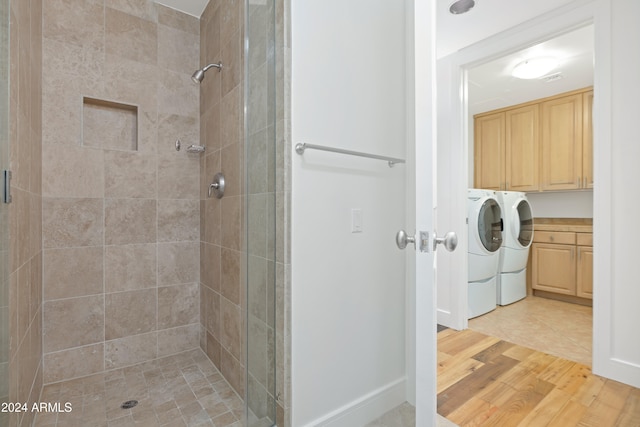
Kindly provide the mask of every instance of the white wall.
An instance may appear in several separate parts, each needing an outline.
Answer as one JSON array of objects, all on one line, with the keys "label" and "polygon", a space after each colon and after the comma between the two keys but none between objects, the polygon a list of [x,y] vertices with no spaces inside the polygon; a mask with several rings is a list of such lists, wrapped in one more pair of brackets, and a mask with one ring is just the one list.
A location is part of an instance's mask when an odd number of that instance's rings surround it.
[{"label": "white wall", "polygon": [[[405,253],[395,248],[395,233],[405,226],[405,165],[387,166],[387,162],[309,150],[302,156],[294,153],[292,163],[292,425],[361,425],[404,400],[405,356]],[[405,158],[405,100],[404,3],[397,0],[307,0],[292,3],[292,143],[304,142]],[[362,210],[363,233],[351,233],[351,211],[354,207]]]},{"label": "white wall", "polygon": [[593,191],[589,190],[583,191],[527,193],[527,197],[531,205],[534,217],[539,218],[593,218]]}]

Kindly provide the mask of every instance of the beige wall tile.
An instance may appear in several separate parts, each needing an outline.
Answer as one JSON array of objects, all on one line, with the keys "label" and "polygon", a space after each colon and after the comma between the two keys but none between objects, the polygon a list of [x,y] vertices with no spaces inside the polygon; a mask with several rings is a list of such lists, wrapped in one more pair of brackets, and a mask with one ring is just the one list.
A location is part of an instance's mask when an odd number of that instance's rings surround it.
[{"label": "beige wall tile", "polygon": [[232,387],[240,396],[244,396],[244,367],[238,360],[222,347],[220,351],[220,370],[222,374]]},{"label": "beige wall tile", "polygon": [[100,342],[104,341],[104,295],[97,295],[45,302],[43,310],[44,328],[44,351],[51,352]]},{"label": "beige wall tile", "polygon": [[172,199],[168,200],[158,200],[158,242],[198,241],[200,232],[200,202],[197,200],[179,200]]},{"label": "beige wall tile", "polygon": [[[104,48],[102,44],[94,46],[85,46],[67,43],[53,39],[45,38],[43,42],[43,63],[47,65],[47,72],[42,74],[43,90],[48,90],[50,86],[59,87],[65,82],[74,84],[74,91],[66,93],[67,100],[71,99],[77,103],[82,95],[101,94],[104,87]],[[54,123],[47,123],[48,127]]]},{"label": "beige wall tile", "polygon": [[[199,118],[176,114],[158,114],[158,152],[166,154],[176,154],[186,157],[190,157],[186,152],[186,148],[190,145],[202,145],[199,133]],[[178,138],[181,142],[181,153],[176,153],[175,148],[175,143]]]},{"label": "beige wall tile", "polygon": [[161,6],[156,5],[154,1],[150,0],[104,0],[105,6],[108,8],[115,9],[130,15],[153,22],[157,22],[158,15],[157,8]]},{"label": "beige wall tile", "polygon": [[221,253],[221,262],[220,260],[221,270],[220,291],[221,295],[236,305],[240,305],[241,267],[241,253],[237,251],[224,248],[222,248]]},{"label": "beige wall tile", "polygon": [[222,212],[222,207],[223,201],[215,198],[210,198],[204,201],[204,213],[201,221],[203,229],[203,241],[204,241],[210,244],[220,245],[222,241],[221,234]]},{"label": "beige wall tile", "polygon": [[44,355],[44,376],[43,381],[46,383],[52,383],[66,379],[90,375],[104,370],[104,344],[103,343],[61,351]]},{"label": "beige wall tile", "polygon": [[220,115],[220,102],[216,102],[216,103],[202,110],[205,113],[201,115],[201,127],[204,130],[202,139],[204,144],[209,147],[210,154],[221,147],[221,135],[220,128],[221,130]]},{"label": "beige wall tile", "polygon": [[221,41],[226,42],[235,37],[235,34],[242,25],[241,18],[241,13],[243,10],[241,0],[220,0],[219,4],[220,14],[220,19],[219,23],[220,27]]},{"label": "beige wall tile", "polygon": [[[196,63],[192,70],[186,72],[176,72],[168,70],[159,69],[158,78],[158,113],[165,115],[175,114],[193,117],[199,117],[199,85],[195,84],[190,77],[197,67]],[[218,72],[214,69],[210,69],[205,76],[205,79]]]},{"label": "beige wall tile", "polygon": [[226,197],[221,200],[221,246],[237,250],[241,250],[242,206],[242,197],[238,196],[234,197]]},{"label": "beige wall tile", "polygon": [[157,358],[157,332],[152,332],[127,337],[105,342],[105,352],[104,356],[105,369],[114,369],[132,365]]},{"label": "beige wall tile", "polygon": [[[199,63],[199,34],[183,31],[170,26],[158,25],[158,45],[163,47],[158,52],[158,65],[168,70],[191,75],[196,69],[200,68]],[[212,70],[206,74],[211,74],[217,70]]]},{"label": "beige wall tile", "polygon": [[157,294],[155,288],[143,290],[120,292],[105,295],[105,340],[111,340],[152,331],[156,330],[156,318]]},{"label": "beige wall tile", "polygon": [[199,199],[199,157],[188,156],[183,152],[176,154],[162,154],[158,156],[158,198],[165,199]]},{"label": "beige wall tile", "polygon": [[162,357],[188,350],[198,348],[199,342],[200,324],[194,324],[158,331],[158,357]]},{"label": "beige wall tile", "polygon": [[100,198],[104,196],[104,159],[102,150],[63,144],[44,144],[42,149],[44,161],[42,167],[42,174],[48,178],[43,183],[43,196],[52,197]]},{"label": "beige wall tile", "polygon": [[158,329],[163,329],[186,325],[199,322],[199,285],[195,284],[177,285],[158,288]]},{"label": "beige wall tile", "polygon": [[[195,35],[199,36],[200,28],[200,19],[177,11],[168,7],[165,7],[161,5],[157,5],[158,23],[164,25]],[[199,39],[197,43],[199,47]]]},{"label": "beige wall tile", "polygon": [[150,244],[105,246],[105,292],[109,293],[119,291],[136,290],[156,287],[157,273],[157,248],[155,243]]},{"label": "beige wall tile", "polygon": [[220,353],[221,347],[219,342],[209,333],[205,336],[207,336],[205,352],[209,358],[219,370],[220,364]]},{"label": "beige wall tile", "polygon": [[104,239],[103,214],[103,199],[47,198],[43,198],[43,248],[83,246],[94,246],[101,245]]},{"label": "beige wall tile", "polygon": [[44,251],[44,262],[43,267],[47,274],[44,278],[44,295],[46,300],[51,300],[98,294],[104,293],[103,278],[104,271],[103,260],[104,250],[102,246],[97,247],[68,248],[48,249]]},{"label": "beige wall tile", "polygon": [[200,265],[200,282],[204,285],[215,291],[220,291],[221,275],[221,248],[218,246],[205,243],[201,243],[201,257],[202,261]]},{"label": "beige wall tile", "polygon": [[157,190],[156,165],[156,160],[155,156],[144,153],[116,151],[104,151],[105,170],[104,189],[104,196],[110,198],[155,198]]},{"label": "beige wall tile", "polygon": [[[157,82],[159,70],[157,66],[121,56],[107,53],[105,57],[105,66],[104,77],[105,93],[103,97],[107,100],[138,106],[139,130],[141,134],[146,130],[140,118],[148,113],[153,121],[153,131],[156,130],[155,118],[157,113]],[[139,146],[144,144],[139,140]],[[142,134],[139,139],[143,139]]]},{"label": "beige wall tile", "polygon": [[114,55],[123,56],[129,59],[150,64],[155,65],[157,61],[157,45],[158,41],[157,32],[157,25],[153,22],[113,9],[107,7],[105,10],[105,39],[106,53]]},{"label": "beige wall tile", "polygon": [[205,326],[208,332],[212,334],[218,340],[220,336],[221,319],[220,312],[220,297],[218,293],[211,290],[211,289],[204,287],[205,302],[204,304],[206,313],[205,322]]},{"label": "beige wall tile", "polygon": [[156,227],[157,209],[155,200],[147,199],[105,199],[105,243],[109,245],[114,245],[140,243],[151,243],[156,241]]},{"label": "beige wall tile", "polygon": [[158,284],[162,286],[179,284],[194,283],[199,282],[199,243],[194,242],[192,243],[158,243]]},{"label": "beige wall tile", "polygon": [[[237,86],[224,95],[220,102],[220,147],[224,147],[228,145],[241,143],[243,134],[242,105],[243,105],[241,88]],[[241,163],[242,159],[238,159],[238,167]]]},{"label": "beige wall tile", "polygon": [[234,304],[225,298],[220,298],[220,317],[221,321],[220,330],[220,342],[223,348],[230,352],[235,358],[240,359],[242,358],[242,338],[243,324],[242,313],[240,307]]},{"label": "beige wall tile", "polygon": [[221,61],[225,66],[221,81],[221,90],[222,96],[224,96],[237,87],[241,86],[243,72],[242,55],[242,40],[241,31],[238,31],[227,40],[223,42],[221,49]]},{"label": "beige wall tile", "polygon": [[81,46],[86,45],[94,45],[98,46],[102,44],[104,33],[104,15],[102,2],[92,1],[92,0],[81,2],[70,0],[62,0],[60,1],[43,1],[43,37]]},{"label": "beige wall tile", "polygon": [[225,176],[225,196],[230,197],[240,195],[243,191],[243,169],[241,164],[242,162],[242,147],[238,144],[232,144],[226,146],[221,149],[221,169]]}]

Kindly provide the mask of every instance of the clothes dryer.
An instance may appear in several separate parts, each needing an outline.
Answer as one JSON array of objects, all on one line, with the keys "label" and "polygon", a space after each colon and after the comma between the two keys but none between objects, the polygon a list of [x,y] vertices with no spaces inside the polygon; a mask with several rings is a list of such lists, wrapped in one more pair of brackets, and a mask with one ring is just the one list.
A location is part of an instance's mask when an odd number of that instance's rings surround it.
[{"label": "clothes dryer", "polygon": [[526,297],[526,269],[529,251],[533,238],[533,215],[531,207],[524,192],[501,191],[496,193],[501,209],[504,229],[503,234],[503,243],[500,250],[499,271],[497,279],[497,291],[496,296],[498,305],[506,305],[520,300]]},{"label": "clothes dryer", "polygon": [[500,257],[499,250],[503,242],[502,231],[501,210],[497,200],[495,191],[479,189],[468,189],[468,313],[468,317],[473,318],[491,311],[496,308],[497,276]]}]

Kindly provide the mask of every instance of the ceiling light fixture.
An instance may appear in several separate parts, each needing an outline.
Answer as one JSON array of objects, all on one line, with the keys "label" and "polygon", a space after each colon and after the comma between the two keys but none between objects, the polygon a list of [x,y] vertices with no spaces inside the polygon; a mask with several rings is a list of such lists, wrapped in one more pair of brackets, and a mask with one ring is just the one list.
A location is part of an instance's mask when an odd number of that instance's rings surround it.
[{"label": "ceiling light fixture", "polygon": [[512,76],[522,79],[533,79],[541,77],[557,67],[558,63],[557,59],[550,57],[539,57],[537,58],[533,58],[523,61],[516,65],[512,71]]},{"label": "ceiling light fixture", "polygon": [[450,13],[455,14],[462,14],[467,12],[475,6],[475,1],[473,0],[458,0],[451,4],[451,5],[449,9]]}]

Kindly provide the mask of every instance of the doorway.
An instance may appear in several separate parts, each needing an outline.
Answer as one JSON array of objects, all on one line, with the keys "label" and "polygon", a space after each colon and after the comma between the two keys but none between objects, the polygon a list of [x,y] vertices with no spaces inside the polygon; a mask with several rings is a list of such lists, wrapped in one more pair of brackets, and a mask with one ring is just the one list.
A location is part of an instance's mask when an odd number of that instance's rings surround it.
[{"label": "doorway", "polygon": [[[524,191],[533,212],[534,228],[539,228],[540,234],[528,248],[530,262],[526,271],[527,297],[518,301],[498,306],[492,311],[469,320],[470,329],[587,365],[591,366],[592,315],[590,294],[580,291],[582,285],[589,286],[592,275],[584,278],[575,273],[579,261],[592,272],[592,261],[583,250],[593,250],[593,246],[546,246],[545,238],[592,236],[591,231],[593,216],[593,187],[568,191],[543,191],[543,181],[548,178],[537,171],[549,170],[550,157],[538,155],[542,144],[538,144],[542,106],[580,90],[592,91],[594,62],[593,24],[588,24],[468,69],[467,74],[468,108],[468,188],[487,188],[487,175],[503,177],[499,190]],[[533,145],[526,151],[516,127],[509,134],[514,136],[500,154],[502,161],[495,170],[474,170],[476,165],[481,168],[480,160],[495,143],[483,140],[473,131],[475,122],[504,116],[509,117],[524,112],[536,112],[535,120],[526,120]],[[548,58],[557,60],[555,67],[534,78],[523,79],[512,76],[514,67],[533,58]],[[569,253],[566,282],[559,267],[552,269],[548,262],[557,259],[559,247]],[[579,148],[584,148],[582,157],[592,165],[591,139],[582,147],[582,142],[590,138],[590,123],[585,120],[582,127],[584,131]],[[591,107],[586,102],[579,105],[585,110]],[[508,215],[508,206],[503,206],[503,216]],[[549,277],[541,277],[538,273],[547,271]],[[537,262],[532,266],[534,251]],[[524,125],[515,120],[512,125]],[[546,254],[551,254],[552,259],[545,259]],[[538,181],[524,179],[539,177]],[[554,288],[556,284],[567,289]],[[532,290],[532,277],[536,279]],[[512,232],[505,227],[504,233]],[[546,293],[542,288],[553,290]],[[575,229],[584,232],[575,234]]]},{"label": "doorway", "polygon": [[[471,116],[469,112],[470,92],[468,81],[470,70],[497,59],[540,43],[591,25],[596,15],[595,4],[589,3],[561,8],[552,13],[542,15],[518,27],[513,28],[439,60],[438,64],[439,96],[439,130],[438,163],[450,166],[440,169],[438,194],[453,194],[457,196],[439,199],[440,211],[448,214],[438,216],[438,227],[462,230],[461,245],[463,250],[445,260],[439,260],[438,270],[449,276],[438,286],[438,322],[455,329],[466,329],[469,324],[466,314],[468,299],[466,289],[467,267],[467,230],[466,193],[470,181],[469,162],[472,156],[467,143],[473,130],[468,124]],[[607,101],[606,96],[608,85],[605,75],[607,71],[605,58],[597,70],[594,85],[604,94],[594,108],[594,116],[603,111]],[[594,198],[602,201],[593,203],[594,216],[600,224],[606,224],[610,214],[603,203],[606,196],[601,192]],[[596,52],[606,55],[602,42],[606,37],[606,25],[599,25],[594,24]],[[596,161],[600,166],[599,184],[606,186],[607,170],[600,157],[596,155]],[[603,120],[597,130],[600,137],[605,134],[607,123]],[[604,268],[595,274],[599,277],[606,277],[607,272]],[[597,223],[594,227],[594,235],[598,235]],[[595,151],[603,150],[596,145]],[[459,163],[454,159],[463,159]],[[455,283],[448,287],[447,283]]]}]

